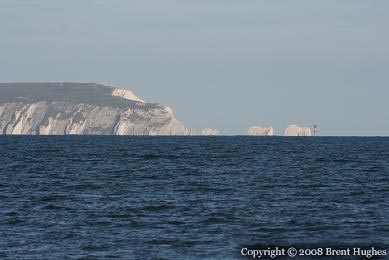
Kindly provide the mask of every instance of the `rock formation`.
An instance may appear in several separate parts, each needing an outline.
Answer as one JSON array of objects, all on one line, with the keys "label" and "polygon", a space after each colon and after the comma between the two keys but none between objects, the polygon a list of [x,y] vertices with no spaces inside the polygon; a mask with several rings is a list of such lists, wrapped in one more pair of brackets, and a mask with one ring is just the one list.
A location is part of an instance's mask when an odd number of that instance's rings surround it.
[{"label": "rock formation", "polygon": [[2,83],[0,87],[0,134],[27,135],[64,135],[68,134],[79,135],[188,135],[189,131],[175,118],[171,108],[157,104],[146,103],[128,90],[117,89],[92,83]]},{"label": "rock formation", "polygon": [[284,136],[312,136],[312,131],[310,128],[306,128],[300,127],[296,125],[290,125],[285,129],[284,134]]},{"label": "rock formation", "polygon": [[216,129],[207,128],[203,130],[202,129],[201,135],[204,136],[217,136],[221,135],[220,131]]},{"label": "rock formation", "polygon": [[274,134],[273,128],[271,127],[267,128],[263,128],[259,126],[253,126],[249,128],[247,132],[247,135],[252,136],[273,136]]}]

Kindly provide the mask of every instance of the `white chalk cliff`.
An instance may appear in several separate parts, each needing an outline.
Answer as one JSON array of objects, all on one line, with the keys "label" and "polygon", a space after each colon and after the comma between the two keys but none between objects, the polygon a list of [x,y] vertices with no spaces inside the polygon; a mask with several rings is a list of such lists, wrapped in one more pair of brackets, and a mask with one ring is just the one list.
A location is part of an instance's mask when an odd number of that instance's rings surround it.
[{"label": "white chalk cliff", "polygon": [[247,135],[252,136],[272,136],[274,135],[274,131],[272,127],[265,128],[258,126],[253,126],[249,128],[247,132]]},{"label": "white chalk cliff", "polygon": [[145,103],[143,100],[138,97],[132,92],[130,90],[120,89],[114,89],[112,93],[112,96],[117,96],[122,98],[125,99],[138,102]]},{"label": "white chalk cliff", "polygon": [[219,136],[221,135],[220,131],[216,129],[206,128],[207,129],[203,129],[201,133],[202,136]]},{"label": "white chalk cliff", "polygon": [[10,84],[0,84],[0,134],[25,135],[64,135],[68,134],[81,135],[188,135],[189,131],[175,118],[171,108],[157,104],[144,103],[142,99],[135,96],[131,91],[113,88],[101,85],[89,83],[12,83]]},{"label": "white chalk cliff", "polygon": [[284,136],[312,136],[312,131],[310,128],[304,127],[300,127],[296,125],[289,125],[284,131]]}]

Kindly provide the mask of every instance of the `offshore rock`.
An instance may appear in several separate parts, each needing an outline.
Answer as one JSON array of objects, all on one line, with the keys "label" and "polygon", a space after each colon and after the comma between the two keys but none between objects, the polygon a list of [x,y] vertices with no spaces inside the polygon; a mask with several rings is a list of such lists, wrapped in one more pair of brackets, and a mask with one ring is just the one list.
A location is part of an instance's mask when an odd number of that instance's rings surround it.
[{"label": "offshore rock", "polygon": [[285,129],[284,134],[284,136],[312,136],[312,131],[310,128],[304,127],[300,127],[296,125],[290,125]]},{"label": "offshore rock", "polygon": [[171,108],[157,104],[146,103],[128,90],[117,89],[93,83],[0,83],[0,134],[25,135],[151,135],[188,135],[189,131],[175,118]]},{"label": "offshore rock", "polygon": [[249,128],[247,132],[247,135],[252,136],[272,136],[274,135],[274,131],[272,127],[265,128],[258,126],[253,126]]},{"label": "offshore rock", "polygon": [[203,129],[201,133],[202,136],[219,136],[221,135],[220,131],[216,129],[206,128],[207,129]]}]

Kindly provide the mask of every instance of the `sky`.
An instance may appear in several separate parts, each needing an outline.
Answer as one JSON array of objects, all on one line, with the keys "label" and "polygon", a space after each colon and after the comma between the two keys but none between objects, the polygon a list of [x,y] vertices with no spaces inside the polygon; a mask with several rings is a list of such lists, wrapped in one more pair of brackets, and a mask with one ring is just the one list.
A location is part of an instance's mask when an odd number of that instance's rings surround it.
[{"label": "sky", "polygon": [[216,128],[225,134],[242,134],[252,125],[273,126],[276,134],[282,134],[284,128],[291,123],[309,127],[315,124],[319,125],[321,135],[389,135],[389,1],[383,0],[162,0],[0,0],[0,82],[93,82],[129,89],[144,100],[171,106],[176,116],[186,127],[200,130],[207,127]]}]

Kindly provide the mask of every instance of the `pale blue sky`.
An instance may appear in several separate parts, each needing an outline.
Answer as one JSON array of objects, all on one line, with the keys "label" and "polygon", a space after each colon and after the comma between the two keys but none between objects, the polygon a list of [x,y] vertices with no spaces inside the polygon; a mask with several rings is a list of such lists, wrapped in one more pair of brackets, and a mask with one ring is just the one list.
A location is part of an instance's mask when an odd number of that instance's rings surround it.
[{"label": "pale blue sky", "polygon": [[310,127],[314,123],[319,124],[322,135],[389,135],[389,0],[160,0],[0,0],[0,82],[27,81],[63,81],[96,82],[114,86],[129,88],[146,101],[157,102],[172,106],[177,116],[187,127],[198,129],[209,127],[217,128],[227,134],[238,134],[247,130],[250,125],[273,126],[279,135],[290,122]]}]

